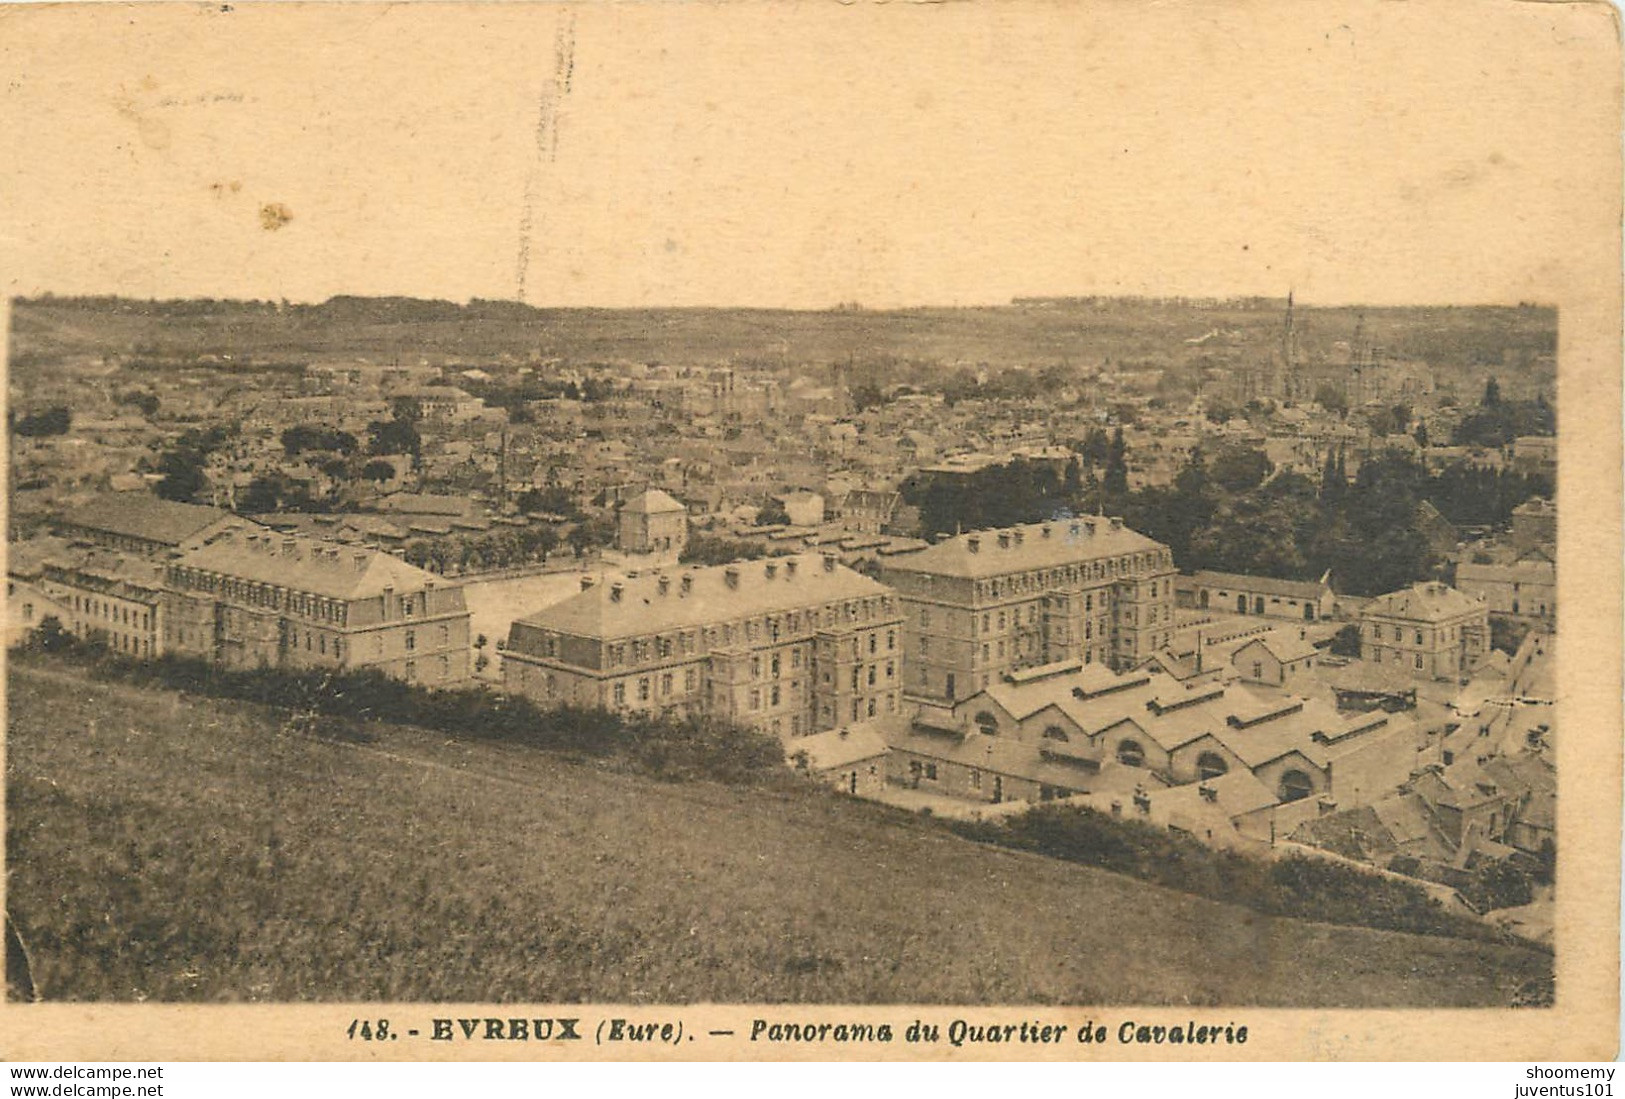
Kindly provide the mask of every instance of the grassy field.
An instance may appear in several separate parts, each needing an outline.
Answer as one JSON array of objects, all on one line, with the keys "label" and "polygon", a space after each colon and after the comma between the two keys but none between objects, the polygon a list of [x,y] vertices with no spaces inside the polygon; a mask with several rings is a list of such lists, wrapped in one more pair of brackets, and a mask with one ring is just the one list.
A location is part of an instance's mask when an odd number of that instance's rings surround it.
[{"label": "grassy field", "polygon": [[90,681],[72,671],[12,666],[7,763],[8,902],[47,998],[73,1000],[284,1001],[362,999],[661,1002],[1022,1002],[1394,1006],[1506,1004],[1522,984],[1550,976],[1550,956],[1521,948],[1272,919],[1086,868],[974,844],[883,808],[830,797],[649,781],[499,745],[448,742],[411,729],[385,728],[374,745],[337,744],[285,732],[275,712]]}]

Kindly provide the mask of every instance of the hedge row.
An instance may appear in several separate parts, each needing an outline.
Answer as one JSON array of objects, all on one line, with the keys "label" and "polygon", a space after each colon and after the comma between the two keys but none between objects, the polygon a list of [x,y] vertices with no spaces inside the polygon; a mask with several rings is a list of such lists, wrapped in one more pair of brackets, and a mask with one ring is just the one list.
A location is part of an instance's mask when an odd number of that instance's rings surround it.
[{"label": "hedge row", "polygon": [[352,740],[372,740],[367,723],[378,722],[417,726],[451,737],[518,744],[548,751],[625,763],[641,773],[668,780],[700,778],[744,786],[782,783],[788,773],[779,740],[747,727],[716,719],[622,716],[603,709],[571,705],[549,708],[478,685],[433,689],[403,682],[375,670],[346,671],[280,668],[233,669],[192,657],[170,655],[139,661],[59,633],[35,635],[24,648],[66,656],[88,667],[96,678],[170,689],[208,697],[263,704],[289,710],[319,735]]},{"label": "hedge row", "polygon": [[953,822],[949,826],[965,837],[1118,872],[1171,889],[1223,902],[1243,905],[1267,914],[1321,922],[1452,937],[1507,941],[1505,932],[1466,917],[1450,913],[1421,887],[1332,861],[1294,854],[1273,860],[1208,847],[1195,839],[1135,820],[1120,820],[1088,807],[1044,805],[998,822]]}]

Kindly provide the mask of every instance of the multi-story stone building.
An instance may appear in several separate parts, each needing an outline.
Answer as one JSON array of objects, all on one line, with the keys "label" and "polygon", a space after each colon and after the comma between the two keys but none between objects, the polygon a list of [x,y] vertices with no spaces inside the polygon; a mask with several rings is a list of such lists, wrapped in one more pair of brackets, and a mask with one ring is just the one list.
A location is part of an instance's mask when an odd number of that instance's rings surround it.
[{"label": "multi-story stone building", "polygon": [[896,589],[906,617],[904,654],[905,692],[920,699],[953,702],[983,689],[1014,670],[1069,660],[1103,664],[1115,670],[1131,667],[1170,641],[1174,628],[1174,566],[1169,548],[1124,526],[1117,518],[1083,517],[954,536],[920,552],[885,562],[881,580]]},{"label": "multi-story stone building", "polygon": [[569,703],[607,708],[620,712],[724,716],[790,738],[897,711],[902,703],[902,619],[895,592],[823,555],[807,553],[758,561],[585,580],[583,592],[513,623],[503,655],[503,680],[506,691],[552,705]]},{"label": "multi-story stone building", "polygon": [[116,653],[138,657],[156,657],[164,652],[162,627],[163,567],[159,563],[140,557],[99,548],[81,553],[66,552],[42,565],[38,586],[61,610],[59,617],[65,631],[85,640],[98,640]]},{"label": "multi-story stone building", "polygon": [[325,666],[350,670],[373,667],[403,680],[434,686],[456,684],[469,677],[470,617],[461,587],[374,549],[250,529],[230,528],[167,564],[163,643],[170,651],[199,656],[235,667],[276,666]]},{"label": "multi-story stone building", "polygon": [[1442,583],[1429,581],[1375,598],[1361,612],[1360,629],[1363,659],[1380,666],[1395,667],[1416,678],[1451,680],[1467,677],[1488,649],[1488,605]]},{"label": "multi-story stone building", "polygon": [[1455,580],[1459,590],[1471,597],[1482,600],[1491,613],[1551,621],[1555,620],[1557,603],[1556,567],[1553,562],[1536,557],[1505,564],[1480,564],[1464,561],[1457,566]]},{"label": "multi-story stone building", "polygon": [[619,548],[626,553],[680,554],[688,542],[687,508],[662,490],[650,488],[627,501],[621,509],[619,516]]}]

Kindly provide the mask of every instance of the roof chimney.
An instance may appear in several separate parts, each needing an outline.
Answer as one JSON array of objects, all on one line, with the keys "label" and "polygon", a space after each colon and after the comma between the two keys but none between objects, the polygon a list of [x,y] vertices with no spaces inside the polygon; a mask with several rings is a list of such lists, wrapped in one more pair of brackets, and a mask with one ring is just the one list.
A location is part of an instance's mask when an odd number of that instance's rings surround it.
[{"label": "roof chimney", "polygon": [[353,559],[355,570],[359,573],[365,571],[369,560],[369,554],[362,552],[357,552],[353,554]]},{"label": "roof chimney", "polygon": [[1043,538],[1049,538],[1051,535],[1051,528],[1047,523],[1041,527],[1041,534]]},{"label": "roof chimney", "polygon": [[740,574],[737,566],[729,565],[724,569],[724,579],[728,588],[732,590],[738,590]]},{"label": "roof chimney", "polygon": [[796,574],[798,563],[798,559],[794,557],[790,557],[785,560],[786,579],[793,579]]},{"label": "roof chimney", "polygon": [[594,586],[595,580],[591,575],[584,574],[580,578],[580,590],[584,592],[589,590]]},{"label": "roof chimney", "polygon": [[1002,549],[1009,549],[1011,544],[1011,537],[1009,531],[1000,531],[997,536],[998,545]]},{"label": "roof chimney", "polygon": [[610,585],[610,598],[612,602],[620,603],[622,597],[624,588],[623,584],[617,581]]},{"label": "roof chimney", "polygon": [[1111,517],[1109,521],[1110,523],[1110,529],[1113,531],[1119,531],[1123,529],[1123,519],[1120,517]]},{"label": "roof chimney", "polygon": [[837,563],[837,559],[834,553],[825,553],[823,556],[823,564],[825,573],[832,573]]},{"label": "roof chimney", "polygon": [[657,580],[657,591],[659,595],[664,596],[668,593],[670,585],[670,578],[662,573]]},{"label": "roof chimney", "polygon": [[1024,542],[1024,531],[1018,528],[1012,531],[1012,540],[1014,545],[1019,546]]},{"label": "roof chimney", "polygon": [[285,537],[282,542],[283,556],[294,556],[296,552],[297,542],[293,537]]},{"label": "roof chimney", "polygon": [[777,574],[778,568],[776,562],[770,560],[765,562],[764,567],[764,573],[766,578],[770,581],[775,579]]},{"label": "roof chimney", "polygon": [[968,551],[973,554],[978,553],[980,546],[980,537],[972,535],[966,539],[966,546]]},{"label": "roof chimney", "polygon": [[689,573],[684,573],[680,579],[680,595],[687,595],[692,589],[693,579],[693,575],[690,571]]}]

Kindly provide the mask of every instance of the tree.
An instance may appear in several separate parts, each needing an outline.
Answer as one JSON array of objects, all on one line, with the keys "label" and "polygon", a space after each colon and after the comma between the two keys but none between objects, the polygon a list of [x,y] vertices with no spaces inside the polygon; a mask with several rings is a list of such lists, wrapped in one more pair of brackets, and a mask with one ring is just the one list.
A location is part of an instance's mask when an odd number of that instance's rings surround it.
[{"label": "tree", "polygon": [[59,652],[73,647],[77,640],[65,630],[58,615],[46,615],[40,621],[34,632],[34,640],[39,649],[46,652]]},{"label": "tree", "polygon": [[39,413],[27,415],[14,421],[14,430],[16,434],[29,437],[39,437],[63,435],[70,430],[72,418],[70,410],[65,406],[54,406]]},{"label": "tree", "polygon": [[1073,456],[1067,462],[1063,471],[1061,492],[1069,500],[1077,500],[1082,491],[1081,465],[1077,456]]},{"label": "tree", "polygon": [[421,457],[421,436],[411,420],[392,419],[388,421],[375,421],[369,424],[369,454],[374,456],[391,455],[410,455],[416,461]]},{"label": "tree", "polygon": [[1484,409],[1491,409],[1499,407],[1501,403],[1501,395],[1498,380],[1492,375],[1487,381],[1481,404]]},{"label": "tree", "polygon": [[1348,400],[1342,388],[1329,383],[1322,382],[1316,389],[1314,400],[1325,410],[1336,414],[1341,417],[1346,415],[1349,409]]},{"label": "tree", "polygon": [[1352,658],[1359,658],[1361,651],[1361,639],[1358,624],[1350,623],[1344,625],[1335,633],[1329,646],[1330,652],[1334,655]]},{"label": "tree", "polygon": [[315,425],[301,424],[285,429],[280,438],[286,457],[295,458],[306,451],[336,452],[342,455],[355,453],[358,444],[354,436],[341,430],[330,429]]},{"label": "tree", "polygon": [[1273,464],[1264,452],[1253,448],[1237,447],[1225,447],[1214,459],[1211,469],[1212,480],[1225,490],[1235,493],[1246,492],[1261,485],[1274,469]]},{"label": "tree", "polygon": [[591,519],[577,523],[567,533],[566,538],[577,558],[584,556],[586,551],[597,546],[606,545],[613,541],[614,531],[612,524],[608,519]]},{"label": "tree", "polygon": [[366,463],[361,470],[361,476],[368,480],[381,483],[392,479],[396,473],[395,466],[391,463],[380,459],[376,459]]},{"label": "tree", "polygon": [[155,487],[156,494],[163,499],[180,502],[190,502],[208,484],[204,472],[205,456],[194,448],[178,446],[162,455],[158,464],[158,471],[164,475]]},{"label": "tree", "polygon": [[871,408],[878,407],[885,403],[884,395],[878,385],[870,383],[861,383],[850,388],[849,394],[855,412],[861,413]]},{"label": "tree", "polygon": [[552,526],[541,526],[530,531],[534,551],[540,555],[541,562],[545,564],[553,551],[557,549],[560,541],[557,531]]},{"label": "tree", "polygon": [[1426,420],[1418,419],[1414,431],[1414,437],[1419,447],[1426,450],[1430,445],[1429,435]]},{"label": "tree", "polygon": [[1320,488],[1320,500],[1328,507],[1336,507],[1346,493],[1347,485],[1343,475],[1338,452],[1328,449],[1324,466],[1322,472]]},{"label": "tree", "polygon": [[756,526],[779,525],[789,525],[790,518],[784,505],[779,499],[775,498],[769,500],[764,506],[759,509],[755,522]]},{"label": "tree", "polygon": [[1120,498],[1128,493],[1128,467],[1126,457],[1126,446],[1122,427],[1118,427],[1113,435],[1107,457],[1103,480],[1104,491],[1111,497]]}]

